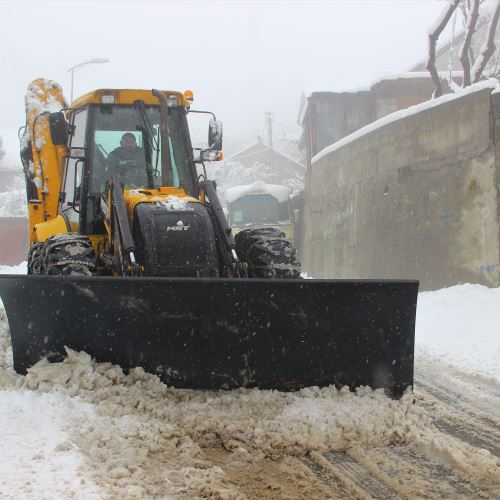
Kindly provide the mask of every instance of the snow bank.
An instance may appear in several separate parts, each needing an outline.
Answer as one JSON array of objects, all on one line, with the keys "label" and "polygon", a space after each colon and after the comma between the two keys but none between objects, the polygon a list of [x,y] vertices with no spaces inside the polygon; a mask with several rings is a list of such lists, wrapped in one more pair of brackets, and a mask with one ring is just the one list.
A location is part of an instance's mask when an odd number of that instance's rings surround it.
[{"label": "snow bank", "polygon": [[418,298],[416,332],[416,355],[432,357],[471,373],[484,376],[500,382],[500,318],[498,313],[500,302],[500,288],[491,289],[480,285],[466,284],[436,291],[420,293]]},{"label": "snow bank", "polygon": [[[27,263],[26,261],[14,266],[0,265],[0,274],[26,274],[27,272]],[[1,306],[1,302],[0,300],[0,304]]]}]

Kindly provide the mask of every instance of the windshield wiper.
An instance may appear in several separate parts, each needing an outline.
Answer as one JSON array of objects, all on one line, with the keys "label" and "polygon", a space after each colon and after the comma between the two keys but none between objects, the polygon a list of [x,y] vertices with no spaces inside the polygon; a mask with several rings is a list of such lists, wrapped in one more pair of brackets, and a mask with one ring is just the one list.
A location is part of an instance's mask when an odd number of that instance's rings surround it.
[{"label": "windshield wiper", "polygon": [[149,144],[151,145],[156,153],[156,158],[154,170],[157,174],[158,170],[159,152],[159,140],[155,135],[154,130],[148,117],[146,112],[144,102],[140,100],[133,102],[136,109],[143,122],[144,126],[144,131],[146,132]]}]

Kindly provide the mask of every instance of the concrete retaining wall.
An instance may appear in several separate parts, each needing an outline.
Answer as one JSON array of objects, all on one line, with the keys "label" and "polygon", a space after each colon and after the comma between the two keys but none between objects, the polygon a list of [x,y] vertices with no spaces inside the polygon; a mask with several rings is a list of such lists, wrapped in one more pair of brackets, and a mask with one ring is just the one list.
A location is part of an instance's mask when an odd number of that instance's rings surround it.
[{"label": "concrete retaining wall", "polygon": [[480,283],[491,286],[499,286],[499,227],[500,149],[494,145],[500,143],[500,94],[491,93],[491,89],[484,88],[433,107],[421,105],[421,111],[375,129],[314,161],[306,178],[304,221],[305,226],[302,257],[303,266],[310,276],[342,278],[419,278],[423,290],[436,289],[464,282]]}]

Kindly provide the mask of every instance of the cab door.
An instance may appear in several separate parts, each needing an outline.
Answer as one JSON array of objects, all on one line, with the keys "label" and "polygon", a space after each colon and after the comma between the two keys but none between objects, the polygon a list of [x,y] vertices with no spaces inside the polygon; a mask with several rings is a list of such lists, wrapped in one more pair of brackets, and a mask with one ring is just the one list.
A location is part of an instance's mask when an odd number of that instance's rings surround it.
[{"label": "cab door", "polygon": [[63,215],[67,220],[71,228],[71,231],[78,232],[79,230],[80,211],[82,202],[82,187],[87,158],[86,137],[86,129],[88,114],[88,110],[84,109],[74,113],[71,120],[72,132],[69,142],[69,154],[66,161],[61,193],[59,213]]}]

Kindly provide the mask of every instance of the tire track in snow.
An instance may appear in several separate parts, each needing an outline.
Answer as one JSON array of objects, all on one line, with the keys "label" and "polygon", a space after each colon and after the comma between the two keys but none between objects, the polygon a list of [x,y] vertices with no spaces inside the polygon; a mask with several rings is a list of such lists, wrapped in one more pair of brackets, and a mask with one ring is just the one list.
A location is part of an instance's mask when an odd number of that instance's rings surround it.
[{"label": "tire track in snow", "polygon": [[416,382],[415,394],[418,404],[435,416],[434,425],[444,433],[451,435],[476,447],[483,448],[500,458],[500,420],[477,406],[472,406],[470,402],[460,394],[436,383],[431,384],[419,377]]},{"label": "tire track in snow", "polygon": [[351,498],[356,497],[356,492],[342,481],[342,480],[335,476],[321,465],[317,460],[315,461],[309,454],[300,458],[301,462],[311,470],[318,478],[335,491],[339,498]]},{"label": "tire track in snow", "polygon": [[385,447],[377,447],[369,449],[356,449],[352,453],[358,462],[362,464],[375,476],[387,482],[397,493],[397,498],[407,498],[411,499],[416,497],[465,499],[474,498],[495,498],[495,493],[490,486],[478,483],[467,476],[461,471],[457,470],[414,449],[409,445],[394,445]]},{"label": "tire track in snow", "polygon": [[500,386],[493,381],[484,380],[462,373],[451,367],[445,367],[429,361],[425,361],[417,364],[415,372],[415,381],[416,385],[425,384],[445,392],[448,396],[450,403],[455,405],[460,410],[464,408],[471,407],[470,409],[480,410],[484,413],[484,418],[489,418],[493,417],[492,421],[497,423],[500,418]]},{"label": "tire track in snow", "polygon": [[326,483],[334,488],[341,498],[377,499],[381,498],[386,499],[394,499],[398,498],[395,490],[382,478],[376,476],[363,464],[359,462],[347,452],[328,452],[321,454],[317,452],[311,452],[308,456],[300,458],[316,475]]}]

